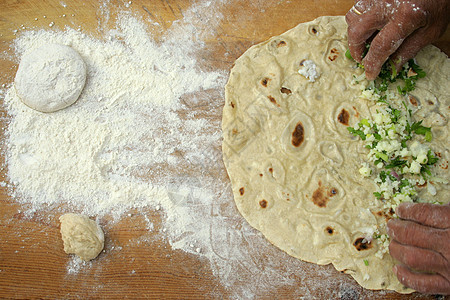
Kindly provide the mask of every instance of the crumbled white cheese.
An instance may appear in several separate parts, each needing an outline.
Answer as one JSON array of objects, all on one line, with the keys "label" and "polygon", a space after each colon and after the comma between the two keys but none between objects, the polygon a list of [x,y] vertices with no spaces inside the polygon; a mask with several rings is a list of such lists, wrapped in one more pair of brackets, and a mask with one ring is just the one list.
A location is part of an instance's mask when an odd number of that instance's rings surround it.
[{"label": "crumbled white cheese", "polygon": [[421,164],[414,160],[415,161],[412,161],[410,166],[409,168],[409,172],[413,174],[419,174],[421,169]]},{"label": "crumbled white cheese", "polygon": [[372,242],[374,234],[377,232],[378,232],[377,226],[375,225],[374,225],[370,227],[364,227],[360,229],[363,234],[364,238],[363,237],[363,242]]},{"label": "crumbled white cheese", "polygon": [[417,141],[414,141],[410,146],[410,148],[412,155],[417,157],[420,155],[424,155],[426,156],[429,149],[428,149],[427,145],[421,143]]},{"label": "crumbled white cheese", "polygon": [[396,156],[403,157],[410,156],[411,154],[411,152],[407,149],[409,148],[403,148],[401,149],[396,152],[395,153]]},{"label": "crumbled white cheese", "polygon": [[317,67],[315,63],[311,60],[304,60],[298,72],[300,74],[307,78],[311,82],[315,82],[316,78],[318,78],[320,75]]},{"label": "crumbled white cheese", "polygon": [[369,177],[371,175],[372,171],[367,163],[363,163],[363,166],[359,169],[359,173],[365,177]]},{"label": "crumbled white cheese", "polygon": [[378,243],[379,247],[377,253],[376,251],[375,256],[381,259],[383,258],[384,254],[388,252],[389,250],[389,239],[388,235],[384,234],[382,234],[378,239]]},{"label": "crumbled white cheese", "polygon": [[436,189],[434,185],[429,182],[428,181],[427,188],[428,193],[432,195],[432,196],[436,195]]},{"label": "crumbled white cheese", "polygon": [[396,205],[398,206],[400,203],[405,202],[412,202],[412,200],[409,195],[401,194],[396,194],[393,199]]},{"label": "crumbled white cheese", "polygon": [[[427,190],[430,195],[436,195],[436,187],[429,182],[440,182],[444,180],[430,175],[432,165],[428,162],[435,159],[429,145],[422,142],[423,138],[414,141],[415,135],[424,135],[423,130],[420,126],[421,122],[415,122],[412,117],[412,110],[408,108],[408,103],[403,96],[393,91],[380,91],[373,81],[368,83],[368,88],[362,91],[360,98],[378,102],[376,109],[372,114],[372,120],[363,119],[354,126],[352,131],[354,135],[359,135],[365,141],[365,145],[369,150],[367,157],[367,164],[365,161],[359,169],[359,173],[364,177],[370,177],[374,174],[373,179],[377,186],[374,195],[386,212],[394,209],[402,202],[420,201],[416,185],[427,184]],[[387,248],[390,240],[385,236],[379,242]],[[388,250],[380,250],[377,255],[381,258]],[[354,75],[354,81],[361,79]],[[429,138],[425,134],[425,141]],[[394,103],[390,100],[399,100]],[[416,129],[421,129],[420,134]]]},{"label": "crumbled white cheese", "polygon": [[417,156],[416,161],[420,164],[426,164],[428,160],[427,155],[426,153],[421,153]]},{"label": "crumbled white cheese", "polygon": [[373,91],[375,90],[369,89],[362,91],[362,93],[361,97],[368,100],[377,101],[380,99],[380,96]]}]

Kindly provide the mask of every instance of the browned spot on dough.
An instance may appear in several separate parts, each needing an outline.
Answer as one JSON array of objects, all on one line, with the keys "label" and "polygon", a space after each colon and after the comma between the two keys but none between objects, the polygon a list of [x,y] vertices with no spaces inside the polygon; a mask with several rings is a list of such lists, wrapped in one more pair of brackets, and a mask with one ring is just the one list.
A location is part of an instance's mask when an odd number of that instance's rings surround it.
[{"label": "browned spot on dough", "polygon": [[418,106],[418,104],[417,99],[413,96],[409,96],[409,100],[412,105],[414,106]]},{"label": "browned spot on dough", "polygon": [[305,61],[307,60],[305,59],[302,60],[302,62],[301,60],[299,65],[302,66],[303,66]]},{"label": "browned spot on dough", "polygon": [[333,61],[337,59],[338,55],[337,55],[333,54],[335,55],[331,55],[327,58],[331,61]]},{"label": "browned spot on dough", "polygon": [[327,233],[331,235],[335,232],[334,231],[332,227],[328,226],[326,229]]},{"label": "browned spot on dough", "polygon": [[334,54],[339,54],[339,51],[335,48],[333,48],[329,51]]},{"label": "browned spot on dough", "polygon": [[273,174],[273,168],[269,168],[269,172]]},{"label": "browned spot on dough", "polygon": [[349,121],[350,115],[348,111],[344,109],[342,109],[337,118],[340,123],[347,126],[349,125]]},{"label": "browned spot on dough", "polygon": [[393,216],[395,212],[392,207],[391,209],[390,207],[389,213],[392,217]]},{"label": "browned spot on dough", "polygon": [[315,34],[317,33],[317,30],[313,27],[311,30],[312,33]]},{"label": "browned spot on dough", "polygon": [[322,186],[321,180],[320,182],[319,180],[317,190],[313,192],[312,200],[314,204],[320,207],[326,207],[327,204],[331,197],[337,195],[338,191],[337,189],[333,187],[328,189],[328,188]]},{"label": "browned spot on dough", "polygon": [[280,41],[277,45],[277,47],[283,47],[287,45],[288,44],[284,41]]},{"label": "browned spot on dough", "polygon": [[367,250],[373,247],[373,245],[369,242],[367,241],[363,238],[357,238],[353,244],[358,251],[365,250]]},{"label": "browned spot on dough", "polygon": [[268,96],[268,98],[271,102],[279,107],[281,106],[277,103],[277,102],[275,98],[271,96]]},{"label": "browned spot on dough", "polygon": [[292,93],[292,91],[290,89],[283,87],[280,89],[281,93],[288,94],[288,95]]},{"label": "browned spot on dough", "polygon": [[231,107],[234,108],[235,106],[233,102],[230,102]]},{"label": "browned spot on dough", "polygon": [[272,79],[268,78],[265,78],[261,80],[261,84],[265,87],[269,86],[268,85],[268,82]]},{"label": "browned spot on dough", "polygon": [[416,181],[416,186],[419,188],[423,188],[427,186],[427,182],[425,182],[425,183],[421,185],[417,182]]},{"label": "browned spot on dough", "polygon": [[232,133],[236,135],[237,133],[238,135],[238,130],[234,128],[232,129]]},{"label": "browned spot on dough", "polygon": [[263,174],[261,173],[258,175],[261,177],[263,177]]},{"label": "browned spot on dough", "polygon": [[382,211],[377,211],[379,212],[373,213],[373,214],[379,217],[384,217],[386,222],[390,220],[391,218],[392,220],[392,216]]},{"label": "browned spot on dough", "polygon": [[244,187],[241,187],[239,190],[239,192],[241,196],[244,195]]},{"label": "browned spot on dough", "polygon": [[430,105],[434,105],[434,102],[430,100],[429,100],[426,102]]},{"label": "browned spot on dough", "polygon": [[263,200],[260,201],[259,204],[262,208],[266,208],[267,206],[267,201],[263,199]]},{"label": "browned spot on dough", "polygon": [[298,122],[292,134],[292,143],[294,147],[298,147],[303,143],[304,139],[304,128],[302,123],[300,122]]},{"label": "browned spot on dough", "polygon": [[[443,169],[445,170],[448,169],[448,160],[444,160],[446,161],[442,161],[438,166]],[[442,158],[442,154],[440,152],[436,152],[434,153],[436,157]]]},{"label": "browned spot on dough", "polygon": [[313,203],[319,207],[326,207],[327,204],[329,200],[329,196],[328,198],[325,194],[324,188],[320,187],[316,190],[315,190],[312,196],[312,199]]},{"label": "browned spot on dough", "polygon": [[356,108],[355,106],[351,107],[354,109],[355,113],[355,117],[358,118],[359,117],[359,113]]}]

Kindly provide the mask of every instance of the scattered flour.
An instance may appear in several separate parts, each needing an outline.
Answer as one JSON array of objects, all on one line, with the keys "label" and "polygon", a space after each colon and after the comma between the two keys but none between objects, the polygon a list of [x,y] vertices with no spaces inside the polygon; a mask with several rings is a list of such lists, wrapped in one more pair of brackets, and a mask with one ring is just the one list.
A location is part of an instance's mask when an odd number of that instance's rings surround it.
[{"label": "scattered flour", "polygon": [[[361,290],[354,281],[336,271],[330,266],[317,266],[299,261],[272,246],[240,216],[234,205],[230,185],[222,161],[220,124],[223,101],[223,91],[227,75],[227,70],[204,71],[199,65],[195,55],[197,51],[205,48],[205,39],[218,38],[217,29],[224,17],[221,10],[239,0],[221,1],[198,1],[183,13],[183,18],[174,22],[160,43],[155,42],[145,24],[159,23],[156,18],[145,21],[127,11],[118,14],[115,30],[102,30],[102,39],[96,39],[75,29],[67,28],[63,31],[41,30],[19,32],[11,50],[18,59],[25,53],[46,43],[60,43],[74,48],[86,62],[88,73],[86,85],[78,101],[72,106],[51,114],[39,113],[23,105],[10,84],[4,85],[0,96],[8,116],[4,156],[6,161],[9,193],[17,201],[25,204],[31,216],[35,210],[64,204],[64,208],[89,215],[112,215],[117,219],[129,215],[129,209],[152,208],[163,215],[161,233],[174,250],[182,250],[209,261],[213,273],[234,298],[246,298],[261,297],[287,287],[294,289],[299,298],[309,298],[313,295],[322,298],[338,298],[351,292],[358,295]],[[73,275],[90,267],[92,262],[84,262],[73,256],[67,264],[68,275]],[[99,7],[104,23],[108,23],[110,1],[103,1]],[[260,11],[283,2],[269,0],[261,4]],[[145,215],[145,222],[150,232],[156,229],[152,220]],[[303,276],[316,273],[318,277]],[[204,287],[205,291],[211,292],[211,287]],[[133,6],[130,0],[125,6]]]},{"label": "scattered flour", "polygon": [[80,271],[90,267],[91,265],[92,267],[92,262],[89,261],[85,261],[81,259],[75,255],[71,255],[66,267],[68,276],[69,275],[75,275],[79,273]]},{"label": "scattered flour", "polygon": [[219,133],[211,135],[202,132],[209,126],[205,120],[183,120],[176,109],[186,110],[179,102],[181,96],[200,90],[207,90],[221,86],[224,80],[224,75],[217,72],[206,73],[197,69],[195,59],[186,54],[190,50],[182,47],[167,47],[153,43],[142,22],[125,12],[118,18],[118,30],[110,31],[103,42],[71,29],[61,32],[39,30],[25,32],[15,41],[15,50],[19,55],[48,43],[58,43],[70,46],[79,52],[87,64],[88,77],[84,91],[75,105],[51,114],[45,114],[33,111],[19,102],[13,86],[6,92],[5,103],[11,121],[8,127],[7,155],[8,175],[14,187],[14,194],[37,205],[43,203],[49,204],[65,202],[71,205],[85,207],[85,211],[91,214],[100,214],[111,211],[119,214],[132,207],[143,207],[151,203],[169,201],[167,190],[155,181],[164,182],[166,175],[161,166],[174,165],[180,160],[179,152],[195,152],[199,143],[209,144],[218,139]]}]

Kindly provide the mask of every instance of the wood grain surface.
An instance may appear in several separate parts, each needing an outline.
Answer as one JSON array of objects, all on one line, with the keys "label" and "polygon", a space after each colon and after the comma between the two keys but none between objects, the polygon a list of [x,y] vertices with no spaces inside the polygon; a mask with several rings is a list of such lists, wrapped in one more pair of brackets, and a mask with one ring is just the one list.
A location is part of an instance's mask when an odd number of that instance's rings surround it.
[{"label": "wood grain surface", "polygon": [[[162,215],[156,211],[132,211],[116,223],[107,217],[101,220],[106,232],[106,252],[102,254],[88,266],[75,274],[68,272],[67,265],[70,258],[64,253],[59,231],[58,210],[40,211],[30,216],[23,213],[26,207],[19,205],[7,192],[5,188],[0,189],[0,298],[28,299],[33,298],[110,298],[114,299],[133,298],[178,298],[182,299],[227,298],[233,296],[212,273],[209,263],[196,256],[180,251],[173,251],[166,241],[157,235]],[[280,34],[301,22],[306,22],[323,15],[344,15],[353,4],[353,0],[333,1],[329,0],[255,1],[252,6],[248,0],[226,1],[222,11],[223,19],[214,36],[206,40],[207,49],[199,53],[198,59],[204,68],[212,69],[229,70],[234,62],[247,48],[272,36]],[[0,5],[0,54],[0,84],[12,83],[17,67],[17,58],[10,56],[13,52],[9,47],[19,31],[41,28],[49,29],[49,23],[54,22],[53,30],[62,30],[67,25],[74,28],[81,27],[83,32],[101,36],[103,30],[113,25],[113,17],[105,24],[99,24],[102,19],[99,1],[41,0],[19,1],[1,0]],[[122,1],[110,0],[107,5],[112,12],[127,8],[138,15],[149,17],[160,25],[147,24],[157,40],[175,21],[183,18],[183,12],[191,7],[193,0],[157,0],[133,1],[129,8]],[[299,297],[294,286],[289,286],[256,294],[256,298],[281,299]],[[448,54],[450,50],[450,36],[449,31],[436,45]],[[380,294],[376,298],[406,299],[411,296],[392,293]],[[4,139],[7,115],[1,110],[1,138]],[[155,225],[154,234],[146,229],[145,218],[150,218]],[[317,279],[317,285],[321,284],[322,276],[312,272],[306,275]],[[365,291],[361,287],[356,298],[367,299]],[[335,271],[341,280],[352,281],[350,277]],[[432,296],[416,295],[415,299],[433,299]],[[6,169],[2,169],[0,180],[5,180]],[[255,2],[260,2],[263,9],[255,9]],[[270,253],[280,253],[272,246],[267,246],[275,249]],[[219,108],[223,105],[224,99],[220,99]],[[3,148],[1,162],[4,166]],[[230,197],[230,206],[235,204]]]}]

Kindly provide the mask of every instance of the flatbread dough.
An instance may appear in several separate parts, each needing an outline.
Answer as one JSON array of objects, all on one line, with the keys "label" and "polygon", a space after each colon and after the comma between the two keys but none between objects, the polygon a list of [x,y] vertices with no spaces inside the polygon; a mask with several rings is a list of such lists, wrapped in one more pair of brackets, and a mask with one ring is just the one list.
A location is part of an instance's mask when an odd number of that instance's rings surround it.
[{"label": "flatbread dough", "polygon": [[22,102],[31,108],[43,112],[54,112],[72,105],[79,97],[84,87],[86,79],[86,66],[82,58],[75,50],[68,46],[56,44],[47,44],[24,55],[21,60],[15,79],[15,87],[18,95]]},{"label": "flatbread dough", "polygon": [[[223,112],[223,157],[232,185],[235,202],[240,212],[252,226],[262,232],[269,241],[296,258],[319,264],[333,264],[338,270],[353,276],[360,285],[369,289],[387,289],[405,293],[413,292],[400,284],[392,271],[394,262],[389,253],[380,252],[383,246],[380,240],[367,241],[378,228],[385,235],[386,214],[382,213],[380,201],[374,199],[375,184],[372,179],[363,179],[358,170],[362,162],[367,161],[367,151],[359,139],[348,133],[347,126],[353,126],[363,118],[370,118],[376,108],[375,103],[359,98],[367,81],[351,85],[353,76],[359,77],[363,71],[344,55],[347,48],[347,26],[343,16],[335,17],[321,17],[311,22],[301,24],[285,33],[252,47],[237,60],[231,72],[225,92],[226,101]],[[418,82],[408,104],[417,119],[424,119],[424,126],[431,126],[434,137],[431,148],[441,154],[440,166],[436,168],[439,176],[448,180],[449,140],[448,109],[450,104],[448,83],[450,72],[449,59],[435,47],[427,46],[417,57],[418,64],[427,72],[427,76]],[[437,194],[433,199],[423,187],[420,192],[422,198],[448,203],[449,191],[445,185],[436,184]]]},{"label": "flatbread dough", "polygon": [[61,233],[64,244],[64,251],[69,254],[74,254],[86,261],[96,258],[102,250],[104,246],[104,234],[100,226],[94,221],[83,215],[68,213],[60,217],[61,227]]}]

